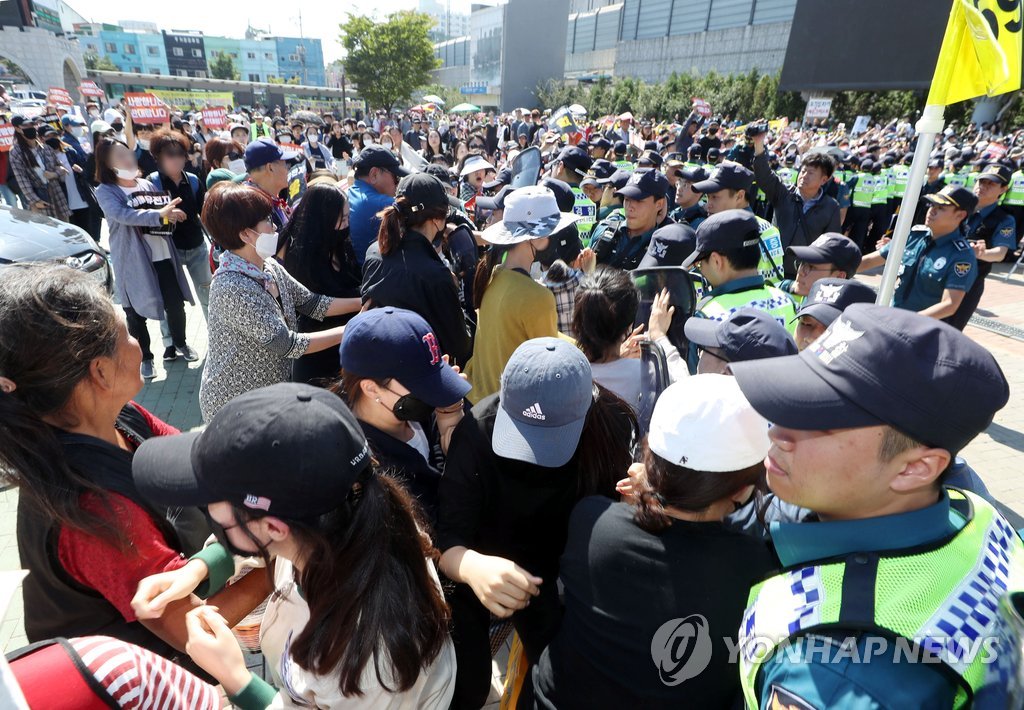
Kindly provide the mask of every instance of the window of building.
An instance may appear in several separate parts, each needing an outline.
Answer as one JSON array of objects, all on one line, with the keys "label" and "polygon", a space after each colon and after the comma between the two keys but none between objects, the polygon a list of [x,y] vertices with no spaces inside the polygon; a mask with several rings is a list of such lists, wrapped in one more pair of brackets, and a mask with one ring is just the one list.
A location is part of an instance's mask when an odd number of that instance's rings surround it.
[{"label": "window of building", "polygon": [[136,66],[137,67],[133,67],[132,70],[135,73],[142,73],[142,71],[140,67]]},{"label": "window of building", "polygon": [[111,53],[117,53],[117,47],[116,43],[109,42],[105,44],[105,48],[106,52]]},{"label": "window of building", "polygon": [[231,56],[233,59],[237,59],[239,58],[239,54],[236,52],[230,52]]},{"label": "window of building", "polygon": [[191,56],[194,58],[200,58],[204,55],[201,49],[192,49],[191,52]]},{"label": "window of building", "polygon": [[179,57],[183,57],[184,56],[184,52],[183,48],[179,47],[174,47],[173,46],[172,51],[173,56]]},{"label": "window of building", "polygon": [[195,73],[195,78],[207,78],[207,72],[204,70],[197,70]]},{"label": "window of building", "polygon": [[157,75],[160,75],[161,73],[160,69],[158,68],[153,68],[150,73]]},{"label": "window of building", "polygon": [[254,52],[247,52],[247,59],[252,60],[256,59],[256,53]]},{"label": "window of building", "polygon": [[187,70],[181,69],[177,69],[179,70],[173,70],[175,71],[177,76],[184,77],[188,77],[188,73]]},{"label": "window of building", "polygon": [[260,76],[258,73],[252,74],[254,73],[250,73],[248,76],[248,80],[252,82],[260,82]]},{"label": "window of building", "polygon": [[147,52],[149,56],[159,56],[159,47],[154,46],[147,47]]},{"label": "window of building", "polygon": [[124,49],[125,53],[131,55],[135,55],[136,53],[136,47],[133,45],[124,45]]},{"label": "window of building", "polygon": [[298,62],[299,60],[298,54],[290,54],[288,58],[289,61],[294,62]]},{"label": "window of building", "polygon": [[272,61],[274,56],[272,52],[267,52],[265,53],[264,54],[264,58],[267,60]]}]

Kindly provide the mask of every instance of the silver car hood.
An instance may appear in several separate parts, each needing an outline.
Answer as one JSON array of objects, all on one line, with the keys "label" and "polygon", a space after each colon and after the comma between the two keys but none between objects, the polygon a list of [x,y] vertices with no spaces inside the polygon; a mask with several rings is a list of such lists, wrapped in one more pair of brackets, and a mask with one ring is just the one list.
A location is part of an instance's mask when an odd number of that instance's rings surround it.
[{"label": "silver car hood", "polygon": [[0,263],[7,261],[51,261],[91,251],[105,254],[87,232],[74,225],[26,210],[0,205]]}]

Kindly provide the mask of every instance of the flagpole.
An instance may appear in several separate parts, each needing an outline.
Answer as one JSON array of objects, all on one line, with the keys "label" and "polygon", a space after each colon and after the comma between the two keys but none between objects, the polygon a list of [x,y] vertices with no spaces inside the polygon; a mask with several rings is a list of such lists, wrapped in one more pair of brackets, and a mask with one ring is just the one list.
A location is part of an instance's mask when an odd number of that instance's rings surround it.
[{"label": "flagpole", "polygon": [[912,162],[905,193],[903,197],[886,260],[878,296],[876,304],[891,306],[903,255],[924,182],[927,167],[937,134],[942,131],[944,123],[944,105],[926,105],[922,115],[915,127],[917,132],[917,142]]}]

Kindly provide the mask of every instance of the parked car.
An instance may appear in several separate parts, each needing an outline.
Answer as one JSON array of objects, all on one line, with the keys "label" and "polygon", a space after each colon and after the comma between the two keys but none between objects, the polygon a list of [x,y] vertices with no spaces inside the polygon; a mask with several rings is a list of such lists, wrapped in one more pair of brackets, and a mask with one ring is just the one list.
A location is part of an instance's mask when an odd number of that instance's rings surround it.
[{"label": "parked car", "polygon": [[97,244],[86,231],[74,225],[26,210],[0,205],[0,279],[4,265],[29,262],[56,262],[65,264],[91,275],[111,293],[113,288],[113,275],[107,252]]}]

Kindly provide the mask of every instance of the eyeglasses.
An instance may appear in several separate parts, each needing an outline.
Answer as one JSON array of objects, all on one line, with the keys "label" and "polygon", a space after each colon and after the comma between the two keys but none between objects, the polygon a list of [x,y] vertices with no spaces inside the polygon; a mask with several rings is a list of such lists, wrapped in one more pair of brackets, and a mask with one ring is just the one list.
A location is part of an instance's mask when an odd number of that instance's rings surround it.
[{"label": "eyeglasses", "polygon": [[816,271],[834,271],[833,266],[830,264],[818,265],[798,260],[794,264],[799,272],[810,273]]}]

